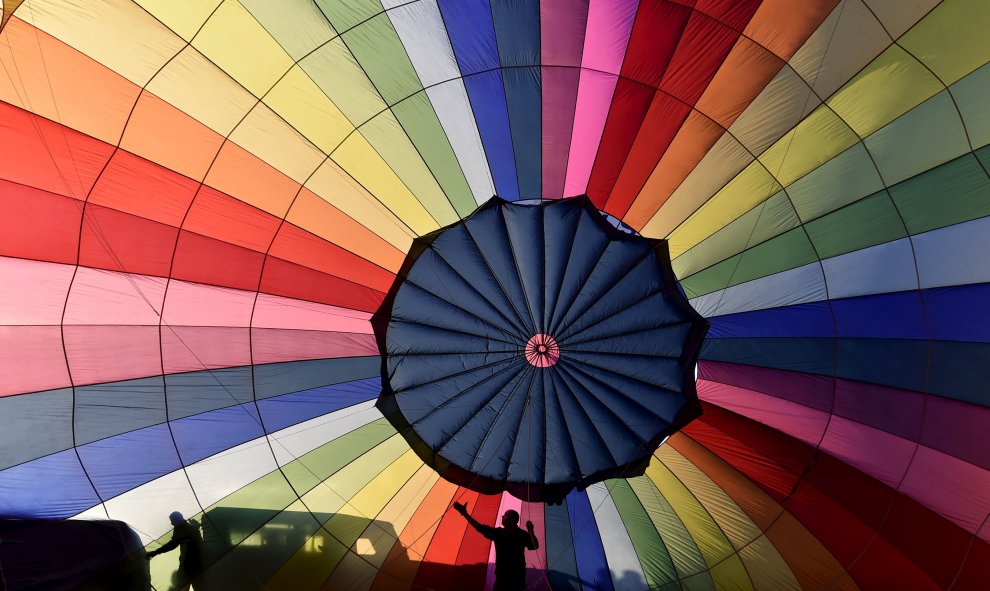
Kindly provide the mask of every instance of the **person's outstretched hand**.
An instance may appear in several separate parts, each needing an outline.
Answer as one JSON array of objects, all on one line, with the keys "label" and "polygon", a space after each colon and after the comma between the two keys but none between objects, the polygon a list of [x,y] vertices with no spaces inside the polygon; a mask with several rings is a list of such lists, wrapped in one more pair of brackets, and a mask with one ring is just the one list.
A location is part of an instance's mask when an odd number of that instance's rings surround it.
[{"label": "person's outstretched hand", "polygon": [[452,505],[457,511],[463,515],[467,513],[467,506],[462,503],[456,502]]},{"label": "person's outstretched hand", "polygon": [[527,521],[526,524],[527,530],[531,532],[534,530],[534,525],[532,521]]}]

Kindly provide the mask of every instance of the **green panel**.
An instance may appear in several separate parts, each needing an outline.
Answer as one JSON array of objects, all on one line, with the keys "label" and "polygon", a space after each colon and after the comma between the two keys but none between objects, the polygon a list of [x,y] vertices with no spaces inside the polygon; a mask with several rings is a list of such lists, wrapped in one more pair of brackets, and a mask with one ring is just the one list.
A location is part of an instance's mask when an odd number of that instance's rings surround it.
[{"label": "green panel", "polygon": [[958,111],[947,91],[943,91],[893,121],[864,140],[885,182],[889,186],[962,155],[970,150]]},{"label": "green panel", "polygon": [[741,254],[732,257],[686,278],[681,278],[680,283],[689,298],[697,297],[705,294],[714,292],[727,287],[740,260]]},{"label": "green panel", "polygon": [[850,203],[883,189],[884,185],[863,143],[857,143],[834,158],[787,187],[787,193],[801,218],[805,221],[819,217]]},{"label": "green panel", "polygon": [[421,92],[394,106],[392,110],[408,133],[414,144],[459,214],[464,217],[470,214],[477,206],[465,177],[447,137],[425,92]]},{"label": "green panel", "polygon": [[329,476],[396,433],[393,427],[383,418],[361,427],[313,450],[284,466],[282,470],[301,496],[328,478]]},{"label": "green panel", "polygon": [[905,237],[907,235],[896,209],[888,194],[884,191],[876,194],[809,223],[805,227],[822,259],[828,258]]},{"label": "green panel", "polygon": [[677,581],[677,573],[663,540],[646,511],[626,480],[609,480],[607,486],[610,494],[614,501],[641,564],[649,586],[653,588]]},{"label": "green panel", "polygon": [[950,92],[961,113],[970,141],[975,148],[990,144],[990,111],[987,107],[987,98],[990,94],[990,64],[986,64],[950,87]]},{"label": "green panel", "polygon": [[748,247],[763,242],[799,225],[799,220],[784,192],[780,192],[748,212],[672,261],[673,269],[679,277],[688,276],[744,250]]},{"label": "green panel", "polygon": [[383,13],[342,35],[344,42],[370,78],[387,104],[392,105],[422,89],[422,85],[404,48],[387,16]]},{"label": "green panel", "polygon": [[742,255],[742,259],[729,285],[734,285],[804,265],[817,260],[816,254],[804,232],[800,228],[796,228],[746,251]]},{"label": "green panel", "polygon": [[986,172],[973,154],[968,154],[890,188],[889,192],[895,204],[903,217],[909,233],[913,235],[946,226],[990,215],[990,183]]},{"label": "green panel", "polygon": [[381,3],[377,0],[317,0],[316,3],[339,33],[343,32],[383,11]]},{"label": "green panel", "polygon": [[653,523],[654,529],[662,534],[665,545],[680,577],[688,577],[683,582],[683,587],[692,591],[714,591],[715,587],[708,571],[707,564],[693,538],[667,500],[648,477],[643,476],[626,480]]}]

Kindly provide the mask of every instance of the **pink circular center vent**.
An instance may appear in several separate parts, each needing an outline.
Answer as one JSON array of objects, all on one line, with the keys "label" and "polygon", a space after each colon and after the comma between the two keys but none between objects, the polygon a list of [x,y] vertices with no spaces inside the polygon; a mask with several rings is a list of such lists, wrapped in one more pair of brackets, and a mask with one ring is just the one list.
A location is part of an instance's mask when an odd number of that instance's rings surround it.
[{"label": "pink circular center vent", "polygon": [[556,341],[550,336],[546,334],[540,333],[533,336],[527,343],[524,350],[527,361],[535,367],[544,368],[550,367],[556,364],[560,356],[560,350]]}]

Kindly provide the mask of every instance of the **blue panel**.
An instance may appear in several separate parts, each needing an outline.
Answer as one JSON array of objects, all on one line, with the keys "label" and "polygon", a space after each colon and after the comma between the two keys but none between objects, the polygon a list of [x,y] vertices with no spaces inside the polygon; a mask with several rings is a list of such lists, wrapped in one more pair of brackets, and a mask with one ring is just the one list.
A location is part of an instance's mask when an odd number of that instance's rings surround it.
[{"label": "blue panel", "polygon": [[127,433],[92,443],[78,448],[79,453],[88,472],[101,497],[105,499],[111,498],[147,482],[178,469],[181,465],[167,425],[162,424]]},{"label": "blue panel", "polygon": [[222,451],[263,435],[261,422],[254,404],[249,403],[189,417],[172,422],[173,433],[183,464],[188,465]]},{"label": "blue panel", "polygon": [[363,380],[326,386],[306,391],[263,400],[258,403],[267,431],[273,432],[334,411],[363,402],[375,399],[380,391],[380,378],[370,378]]},{"label": "blue panel", "polygon": [[956,287],[931,289],[922,292],[932,338],[936,340],[990,342],[990,284],[976,284]]},{"label": "blue panel", "polygon": [[928,343],[923,341],[876,339],[840,339],[837,376],[843,378],[885,385],[909,390],[924,391]]},{"label": "blue panel", "polygon": [[539,67],[523,67],[503,70],[502,75],[505,83],[506,101],[508,109],[515,162],[519,184],[520,199],[542,198],[542,179],[541,175],[542,157],[542,106],[541,73]]},{"label": "blue panel", "polygon": [[833,300],[832,304],[841,337],[904,339],[927,339],[924,323],[924,312],[919,293],[913,291],[845,299]]},{"label": "blue panel", "polygon": [[577,565],[570,527],[570,522],[566,504],[546,505],[544,514],[546,538],[545,542],[547,561],[547,575],[552,589],[563,591],[581,591],[582,586],[578,577]]},{"label": "blue panel", "polygon": [[710,323],[709,338],[770,337],[830,337],[834,335],[834,326],[827,302],[815,302],[793,306],[733,314],[709,318]]},{"label": "blue panel", "polygon": [[81,466],[74,450],[67,450],[10,468],[0,472],[0,517],[68,518],[97,505],[100,501]]},{"label": "blue panel", "polygon": [[928,380],[928,391],[935,394],[984,406],[990,406],[990,361],[990,344],[938,341],[932,342],[931,363]]},{"label": "blue panel", "polygon": [[464,78],[465,85],[493,177],[494,184],[498,195],[508,200],[518,200],[520,195],[518,185],[505,91],[501,74],[499,70],[469,76]]},{"label": "blue panel", "polygon": [[796,338],[724,339],[707,338],[702,344],[700,359],[727,362],[823,375],[832,375],[835,344],[833,339]]},{"label": "blue panel", "polygon": [[586,492],[574,492],[569,494],[566,499],[567,506],[571,520],[570,524],[573,537],[573,541],[580,578],[586,589],[592,589],[596,591],[612,591],[613,587],[608,566],[592,508]]},{"label": "blue panel", "polygon": [[498,49],[488,0],[440,0],[439,5],[456,59],[461,72],[486,154],[497,193],[505,199],[514,200],[519,199],[519,193],[504,85],[500,71]]},{"label": "blue panel", "polygon": [[504,68],[503,73],[520,194],[521,198],[542,198],[541,166],[542,162],[542,103],[541,76],[540,9],[538,0],[493,0],[491,4],[500,61]]}]

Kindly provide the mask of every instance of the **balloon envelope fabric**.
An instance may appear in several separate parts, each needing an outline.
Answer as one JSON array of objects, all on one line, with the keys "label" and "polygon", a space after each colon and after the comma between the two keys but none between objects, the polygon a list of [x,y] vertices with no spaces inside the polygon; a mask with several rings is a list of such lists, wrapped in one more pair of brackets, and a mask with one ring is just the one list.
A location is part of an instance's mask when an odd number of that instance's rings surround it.
[{"label": "balloon envelope fabric", "polygon": [[509,492],[521,500],[560,503],[568,492],[611,478],[642,475],[659,443],[701,414],[693,376],[700,344],[708,325],[688,304],[673,274],[664,240],[646,239],[613,226],[597,211],[586,196],[513,204],[495,196],[464,220],[416,240],[382,306],[372,319],[382,358],[382,393],[376,404],[420,457],[449,481],[481,493]]},{"label": "balloon envelope fabric", "polygon": [[[493,585],[493,548],[448,507],[458,500],[486,524],[510,507],[535,524],[542,549],[527,554],[532,589],[984,589],[990,576],[990,258],[990,43],[990,4],[982,0],[666,0],[166,1],[3,0],[0,59],[0,510],[4,517],[106,519],[125,521],[151,550],[170,538],[172,510],[203,522],[207,581],[228,589],[483,589]],[[510,201],[587,194],[595,207],[647,237],[667,239],[674,271],[693,307],[711,323],[699,358],[697,390],[704,414],[658,448],[643,476],[595,483],[556,507],[470,491],[438,478],[375,408],[381,366],[371,323],[415,239],[458,221],[496,194]],[[173,551],[150,562],[154,588],[168,589],[178,559]]]}]

